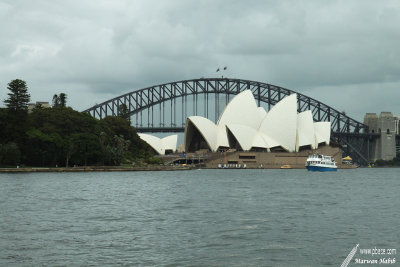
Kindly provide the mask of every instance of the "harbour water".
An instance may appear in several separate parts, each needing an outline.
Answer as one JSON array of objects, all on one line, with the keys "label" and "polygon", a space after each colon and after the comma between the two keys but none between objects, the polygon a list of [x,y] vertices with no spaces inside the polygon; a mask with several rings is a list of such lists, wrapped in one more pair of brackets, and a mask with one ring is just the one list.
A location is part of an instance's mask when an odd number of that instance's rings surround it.
[{"label": "harbour water", "polygon": [[[285,170],[205,170],[162,172],[136,172],[0,174],[0,266],[211,266],[340,266],[356,243],[361,248],[400,249],[400,169],[368,169],[340,170],[330,173],[317,173],[291,169]],[[379,259],[379,256],[366,256],[357,251],[350,266],[355,266],[354,259]]]}]

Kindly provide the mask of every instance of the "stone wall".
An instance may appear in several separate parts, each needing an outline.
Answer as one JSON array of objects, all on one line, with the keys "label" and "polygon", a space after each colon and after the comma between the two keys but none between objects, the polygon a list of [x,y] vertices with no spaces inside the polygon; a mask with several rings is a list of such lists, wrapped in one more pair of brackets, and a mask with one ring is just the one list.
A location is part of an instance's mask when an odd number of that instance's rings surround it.
[{"label": "stone wall", "polygon": [[379,117],[374,113],[367,113],[364,118],[364,122],[369,128],[369,133],[377,133],[380,135],[379,138],[370,143],[369,152],[370,150],[370,160],[375,161],[379,159],[388,160],[392,160],[396,155],[396,139],[395,141],[397,131],[396,126],[396,119],[391,112],[381,112]]},{"label": "stone wall", "polygon": [[284,152],[221,152],[209,153],[209,159],[206,163],[206,168],[218,168],[218,164],[240,164],[242,167],[245,163],[247,168],[279,168],[283,165],[289,164],[293,168],[305,168],[305,162],[309,154],[317,153],[329,156],[334,156],[339,168],[342,164],[342,156],[341,151],[336,147],[324,146],[315,150],[308,150],[294,153]]}]

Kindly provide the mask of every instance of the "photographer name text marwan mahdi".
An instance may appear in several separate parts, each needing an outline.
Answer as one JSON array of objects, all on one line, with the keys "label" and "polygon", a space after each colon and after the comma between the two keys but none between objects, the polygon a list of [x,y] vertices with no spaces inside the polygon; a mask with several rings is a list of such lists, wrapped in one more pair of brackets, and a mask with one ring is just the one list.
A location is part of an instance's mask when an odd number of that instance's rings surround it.
[{"label": "photographer name text marwan mahdi", "polygon": [[357,258],[354,260],[356,264],[395,264],[396,262],[396,258],[389,258],[371,259],[361,259]]}]

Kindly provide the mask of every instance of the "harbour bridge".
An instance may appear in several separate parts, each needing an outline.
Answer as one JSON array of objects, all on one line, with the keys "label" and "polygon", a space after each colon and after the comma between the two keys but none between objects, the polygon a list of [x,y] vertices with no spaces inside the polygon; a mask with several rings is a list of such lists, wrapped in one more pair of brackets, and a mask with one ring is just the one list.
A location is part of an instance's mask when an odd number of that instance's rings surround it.
[{"label": "harbour bridge", "polygon": [[376,133],[369,133],[367,126],[332,107],[306,95],[278,86],[266,83],[241,79],[221,78],[201,78],[197,79],[179,81],[156,85],[127,93],[96,105],[84,111],[94,117],[100,119],[109,116],[130,116],[132,125],[140,132],[183,132],[187,116],[200,115],[216,122],[224,108],[233,96],[245,90],[251,90],[259,106],[263,107],[268,111],[278,102],[285,97],[297,93],[297,112],[308,110],[312,111],[314,121],[331,121],[331,136],[333,144],[337,144],[346,154],[351,155],[354,161],[364,165],[369,163],[369,142],[380,136]]}]

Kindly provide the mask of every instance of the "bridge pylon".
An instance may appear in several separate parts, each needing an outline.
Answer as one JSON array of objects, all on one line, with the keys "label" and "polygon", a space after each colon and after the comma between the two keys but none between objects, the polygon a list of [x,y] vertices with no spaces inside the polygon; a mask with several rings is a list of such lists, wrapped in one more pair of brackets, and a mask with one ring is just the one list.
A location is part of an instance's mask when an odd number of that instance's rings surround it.
[{"label": "bridge pylon", "polygon": [[396,136],[398,133],[398,129],[396,129],[396,124],[398,128],[398,125],[396,119],[391,112],[381,112],[378,118],[377,113],[367,113],[364,117],[364,122],[368,127],[368,133],[369,133],[378,137],[373,139],[369,144],[368,148],[369,152],[369,160],[374,161],[382,159],[383,160],[391,160],[396,157]]}]

